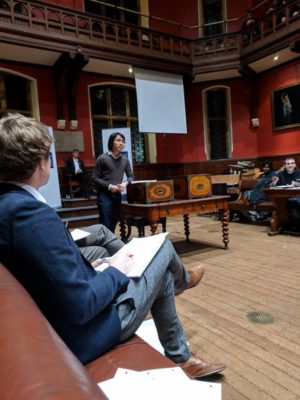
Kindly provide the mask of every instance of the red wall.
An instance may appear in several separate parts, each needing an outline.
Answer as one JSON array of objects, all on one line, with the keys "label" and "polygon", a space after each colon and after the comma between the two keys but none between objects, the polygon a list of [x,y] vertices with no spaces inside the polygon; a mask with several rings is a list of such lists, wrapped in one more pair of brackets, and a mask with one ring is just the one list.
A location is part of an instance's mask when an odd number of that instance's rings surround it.
[{"label": "red wall", "polygon": [[166,153],[165,146],[166,141],[158,136],[158,162],[193,162],[207,159],[205,152],[204,141],[202,93],[204,89],[217,85],[229,87],[231,96],[232,132],[233,144],[234,142],[232,157],[237,158],[255,157],[257,152],[257,130],[251,127],[250,106],[251,93],[248,85],[242,78],[237,80],[223,81],[209,84],[197,83],[190,86],[186,93],[186,105],[188,132],[187,135],[168,135],[167,141],[169,150]]},{"label": "red wall", "polygon": [[[198,19],[198,0],[185,0],[184,3],[180,0],[172,0],[172,3],[168,0],[148,0],[149,8],[149,14],[152,16],[163,18],[177,23],[186,25],[189,27],[196,26],[199,24]],[[187,37],[198,37],[198,30],[181,27],[164,22],[155,20],[156,19],[150,19],[150,28],[159,30],[163,32],[166,32]]]},{"label": "red wall", "polygon": [[270,154],[275,155],[294,153],[300,151],[300,131],[299,127],[277,131],[273,131],[272,127],[271,94],[273,90],[291,84],[300,82],[300,61],[296,61],[287,65],[279,67],[275,70],[263,73],[259,79],[259,107],[258,114],[260,122],[260,125],[257,131],[258,137],[258,146],[257,150],[258,156],[262,156]]},{"label": "red wall", "polygon": [[[56,95],[55,88],[54,73],[52,67],[38,67],[15,65],[6,63],[0,64],[0,68],[2,67],[11,72],[18,72],[23,74],[30,78],[36,79],[37,83],[38,100],[39,104],[40,119],[43,123],[56,129],[57,125]],[[87,165],[93,165],[95,161],[93,154],[92,135],[88,94],[88,86],[97,83],[109,82],[134,83],[132,81],[104,76],[86,73],[82,75],[79,81],[77,89],[77,103],[78,131],[82,131],[84,136],[84,145],[85,149],[81,156]],[[70,153],[58,152],[57,157],[58,165],[63,165],[66,157],[70,156]],[[65,131],[69,131],[70,122],[66,117],[66,126]],[[65,103],[66,115],[68,115],[67,110],[67,106]]]},{"label": "red wall", "polygon": [[49,3],[57,5],[62,7],[66,7],[79,10],[79,11],[83,11],[84,9],[84,0],[47,0],[47,3]]}]

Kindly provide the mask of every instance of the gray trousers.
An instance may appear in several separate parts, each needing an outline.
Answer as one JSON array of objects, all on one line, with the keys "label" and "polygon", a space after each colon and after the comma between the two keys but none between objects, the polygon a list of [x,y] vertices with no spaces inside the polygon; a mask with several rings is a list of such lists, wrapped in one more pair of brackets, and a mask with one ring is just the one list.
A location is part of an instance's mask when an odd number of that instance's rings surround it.
[{"label": "gray trousers", "polygon": [[124,246],[124,243],[119,239],[107,228],[104,225],[98,224],[83,228],[83,230],[92,233],[85,238],[81,239],[76,242],[80,249],[82,253],[91,263],[97,259],[111,256],[117,252],[120,248]]},{"label": "gray trousers", "polygon": [[[127,291],[116,298],[115,302],[121,323],[121,332],[120,343],[125,341],[133,335],[144,320],[150,310],[157,329],[158,335],[161,343],[164,348],[166,356],[177,363],[187,361],[191,354],[189,350],[184,332],[178,317],[175,304],[174,291],[185,289],[189,283],[189,275],[186,271],[182,263],[173,246],[169,240],[165,241],[141,277],[137,279],[130,279]],[[125,244],[115,236],[109,229],[102,225],[93,225],[83,229],[92,233],[87,237],[76,242],[84,256],[91,262],[99,258],[107,257],[112,255]]]},{"label": "gray trousers", "polygon": [[161,343],[165,351],[165,355],[176,363],[183,362],[189,359],[191,355],[182,326],[178,317],[175,304],[174,289],[182,289],[186,288],[189,282],[189,275],[186,271],[171,242],[166,240],[143,274],[139,279],[131,279],[126,292],[120,295],[116,300],[116,304],[121,322],[121,333],[120,342],[127,340],[132,336],[144,320],[150,310],[157,329],[158,335]]}]

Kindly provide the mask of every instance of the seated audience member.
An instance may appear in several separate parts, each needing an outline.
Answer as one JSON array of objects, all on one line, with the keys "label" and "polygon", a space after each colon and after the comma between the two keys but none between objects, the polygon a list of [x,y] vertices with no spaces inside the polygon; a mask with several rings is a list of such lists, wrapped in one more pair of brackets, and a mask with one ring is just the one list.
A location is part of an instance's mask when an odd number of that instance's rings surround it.
[{"label": "seated audience member", "polygon": [[[271,185],[273,176],[276,176],[276,172],[273,170],[271,161],[267,161],[263,163],[261,167],[262,171],[259,176],[256,184],[254,188],[244,193],[244,198],[249,201],[251,205],[255,207],[258,203],[269,200],[268,196],[265,193],[263,189],[268,187]],[[268,217],[269,213],[265,212],[251,211],[243,211],[243,215],[250,219],[251,221],[255,221],[264,219]]]},{"label": "seated audience member", "polygon": [[81,184],[81,188],[80,189],[85,197],[89,198],[91,193],[91,180],[85,167],[84,163],[79,157],[79,151],[78,149],[74,149],[72,153],[72,157],[69,158],[66,162],[66,174],[72,179],[77,181]]},{"label": "seated audience member", "polygon": [[291,185],[293,181],[298,181],[296,180],[300,178],[300,171],[297,167],[296,165],[295,158],[291,157],[289,157],[285,159],[285,160],[283,169],[277,173],[277,175],[272,178],[272,182],[271,186],[290,185]]},{"label": "seated audience member", "polygon": [[257,23],[257,21],[253,14],[251,10],[248,10],[247,13],[246,18],[242,25],[241,29],[243,42],[244,44],[249,42],[252,33],[252,38],[254,39],[258,37],[259,35],[259,29]]},{"label": "seated audience member", "polygon": [[[0,124],[0,260],[31,295],[41,310],[57,332],[82,363],[87,363],[129,338],[133,335],[150,310],[166,355],[192,377],[206,376],[223,371],[226,365],[209,363],[191,354],[182,326],[177,315],[174,296],[174,292],[180,293],[197,285],[201,279],[204,271],[202,267],[195,267],[187,272],[169,240],[165,240],[163,244],[140,279],[129,279],[126,275],[132,265],[132,255],[124,253],[114,258],[112,264],[102,272],[98,272],[88,260],[80,251],[55,211],[48,206],[38,189],[49,181],[50,163],[49,153],[52,140],[48,133],[47,127],[35,120],[18,114],[13,114],[2,118]],[[100,231],[104,238],[99,244],[109,247],[106,242],[105,231]],[[98,230],[92,229],[94,240]],[[81,245],[98,244],[88,241]]]},{"label": "seated audience member", "polygon": [[[282,171],[278,172],[277,176],[274,177],[272,181],[272,186],[289,185],[292,187],[299,185],[300,177],[300,171],[296,165],[295,158],[291,157],[287,157],[285,161],[284,167],[285,167]],[[287,204],[288,213],[290,217],[292,225],[299,229],[300,225],[300,200],[299,196],[294,198],[289,198]]]}]

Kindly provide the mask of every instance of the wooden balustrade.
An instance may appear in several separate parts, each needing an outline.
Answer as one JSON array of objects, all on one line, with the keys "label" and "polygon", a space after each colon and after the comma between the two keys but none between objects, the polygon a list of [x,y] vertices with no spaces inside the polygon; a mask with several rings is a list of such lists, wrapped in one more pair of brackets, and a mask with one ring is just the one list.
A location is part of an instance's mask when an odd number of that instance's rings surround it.
[{"label": "wooden balustrade", "polygon": [[[202,38],[194,40],[137,26],[131,25],[63,7],[48,4],[38,0],[25,1],[1,0],[0,5],[0,26],[3,40],[10,43],[58,51],[74,51],[74,47],[83,51],[88,56],[143,66],[149,66],[163,70],[183,74],[192,72],[197,73],[211,72],[220,68],[237,67],[241,61],[244,65],[296,42],[300,32],[300,13],[293,12],[293,8],[299,4],[299,0],[294,0],[272,13],[265,15],[255,23],[256,30],[250,30],[247,40],[243,40],[243,31]],[[284,21],[279,18],[282,14]],[[113,49],[120,50],[114,53]]]}]

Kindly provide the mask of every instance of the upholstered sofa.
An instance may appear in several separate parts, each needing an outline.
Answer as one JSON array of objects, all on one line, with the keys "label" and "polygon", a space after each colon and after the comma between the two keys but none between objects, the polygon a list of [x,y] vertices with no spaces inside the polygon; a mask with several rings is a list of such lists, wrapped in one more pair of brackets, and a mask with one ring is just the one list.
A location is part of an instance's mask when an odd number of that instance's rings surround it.
[{"label": "upholstered sofa", "polygon": [[257,180],[255,177],[254,179],[242,178],[239,183],[239,195],[237,199],[232,201],[228,202],[228,204],[230,219],[232,219],[234,213],[241,211],[250,211],[267,212],[272,213],[275,209],[275,204],[271,201],[264,201],[257,204],[254,207],[249,201],[245,200],[244,195],[245,191],[251,190],[256,186]]},{"label": "upholstered sofa", "polygon": [[0,262],[0,394],[1,400],[83,400],[108,399],[98,386],[97,382],[112,378],[118,367],[139,370],[174,366],[172,362],[152,348],[137,336],[84,366],[78,360],[69,350],[44,317],[28,293]]}]

